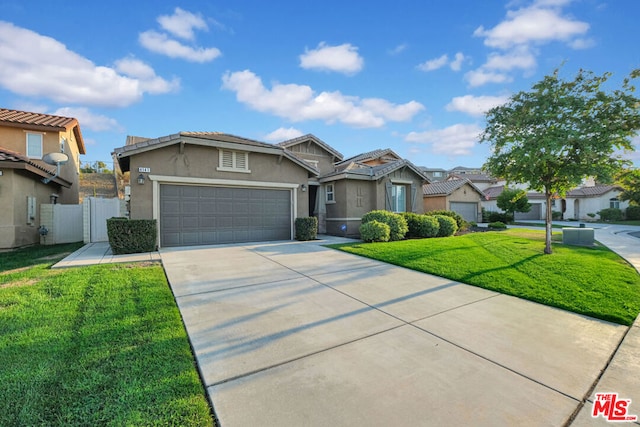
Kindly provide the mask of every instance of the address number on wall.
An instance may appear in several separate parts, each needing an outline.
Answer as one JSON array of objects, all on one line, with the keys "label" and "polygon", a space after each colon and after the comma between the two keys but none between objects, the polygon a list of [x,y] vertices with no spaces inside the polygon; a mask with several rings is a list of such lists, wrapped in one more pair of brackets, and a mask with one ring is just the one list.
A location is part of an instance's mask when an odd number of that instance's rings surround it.
[{"label": "address number on wall", "polygon": [[151,171],[151,169],[147,167],[139,167],[138,170],[138,172],[145,173],[150,173]]}]

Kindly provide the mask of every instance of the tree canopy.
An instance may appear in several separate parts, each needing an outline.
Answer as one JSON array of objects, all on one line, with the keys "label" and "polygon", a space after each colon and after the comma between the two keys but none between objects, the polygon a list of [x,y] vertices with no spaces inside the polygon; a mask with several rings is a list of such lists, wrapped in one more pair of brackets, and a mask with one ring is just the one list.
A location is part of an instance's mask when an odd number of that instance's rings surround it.
[{"label": "tree canopy", "polygon": [[623,192],[619,196],[620,199],[624,201],[629,201],[632,205],[640,206],[640,169],[625,169],[618,174],[615,182],[623,188]]},{"label": "tree canopy", "polygon": [[528,201],[526,191],[519,189],[512,189],[505,187],[501,194],[496,198],[497,207],[512,215],[516,212],[529,212],[531,209],[531,205]]},{"label": "tree canopy", "polygon": [[483,167],[487,171],[510,182],[528,184],[530,189],[544,193],[547,201],[546,218],[547,235],[545,253],[551,253],[551,198],[556,194],[562,197],[571,189],[577,187],[585,177],[593,177],[601,182],[610,182],[616,173],[629,162],[619,152],[635,150],[630,138],[640,129],[640,100],[634,94],[635,89],[631,82],[640,76],[640,69],[635,70],[623,81],[622,88],[608,91],[602,89],[612,73],[606,73],[600,76],[588,71],[580,70],[572,81],[560,78],[558,68],[554,73],[535,83],[530,91],[521,91],[512,96],[506,104],[491,109],[486,116],[486,127],[480,137],[481,141],[490,144],[492,153]]}]

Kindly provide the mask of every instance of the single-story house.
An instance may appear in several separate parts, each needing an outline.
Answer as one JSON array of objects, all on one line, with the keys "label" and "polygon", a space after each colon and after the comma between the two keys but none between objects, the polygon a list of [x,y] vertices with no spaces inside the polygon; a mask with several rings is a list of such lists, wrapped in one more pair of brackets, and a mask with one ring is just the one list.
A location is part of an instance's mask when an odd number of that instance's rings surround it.
[{"label": "single-story house", "polygon": [[578,188],[567,192],[565,200],[555,201],[556,206],[552,205],[552,209],[560,211],[564,206],[563,219],[589,220],[594,219],[588,215],[589,213],[596,214],[595,219],[599,218],[597,212],[606,208],[618,208],[624,211],[629,205],[628,201],[619,201],[618,196],[624,190],[620,187],[615,185],[596,185]]},{"label": "single-story house", "polygon": [[[517,212],[513,215],[515,220],[544,220],[546,212],[546,203],[544,194],[536,192],[527,192],[527,197],[531,207],[530,212]],[[504,185],[490,187],[484,190],[485,197],[482,202],[482,208],[489,212],[502,212],[502,209],[497,207],[497,198],[503,191],[505,187]]]},{"label": "single-story house", "polygon": [[294,218],[316,215],[319,220],[319,231],[337,235],[358,235],[361,216],[374,209],[422,212],[422,204],[418,202],[418,190],[427,179],[416,166],[389,150],[378,150],[343,160],[340,153],[315,136],[307,135],[273,145],[228,134],[212,132],[182,132],[154,139],[128,138],[128,144],[114,151],[122,171],[131,173],[130,214],[131,219],[158,219],[159,245],[163,247],[274,240],[288,240],[294,238]]},{"label": "single-story house", "polygon": [[436,210],[450,210],[459,213],[467,222],[476,222],[481,221],[481,203],[484,198],[484,193],[468,179],[455,179],[451,180],[431,183],[423,185],[423,202],[424,212]]},{"label": "single-story house", "polygon": [[[40,205],[52,203],[79,204],[79,183],[80,154],[85,154],[85,148],[78,121],[74,118],[5,109],[0,109],[0,249],[13,248],[40,243],[39,227],[40,223]],[[58,168],[43,161],[48,153],[65,153],[69,160]]]}]

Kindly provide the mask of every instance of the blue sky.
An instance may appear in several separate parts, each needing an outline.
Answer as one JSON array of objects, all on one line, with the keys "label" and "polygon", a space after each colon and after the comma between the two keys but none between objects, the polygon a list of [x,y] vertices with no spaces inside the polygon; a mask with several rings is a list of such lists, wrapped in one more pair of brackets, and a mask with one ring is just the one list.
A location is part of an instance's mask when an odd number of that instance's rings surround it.
[{"label": "blue sky", "polygon": [[[613,72],[611,87],[619,86],[623,78],[640,65],[640,45],[637,31],[640,3],[636,0],[421,1],[249,0],[223,1],[64,1],[0,0],[0,107],[78,117],[88,150],[82,161],[108,161],[112,150],[125,144],[126,135],[157,137],[184,131],[217,131],[273,143],[312,132],[347,157],[377,148],[389,148],[418,165],[448,169],[458,165],[480,167],[488,155],[487,146],[476,141],[484,125],[483,112],[531,85],[562,65],[561,75],[570,80],[578,69]],[[628,154],[640,166],[640,153]]]}]

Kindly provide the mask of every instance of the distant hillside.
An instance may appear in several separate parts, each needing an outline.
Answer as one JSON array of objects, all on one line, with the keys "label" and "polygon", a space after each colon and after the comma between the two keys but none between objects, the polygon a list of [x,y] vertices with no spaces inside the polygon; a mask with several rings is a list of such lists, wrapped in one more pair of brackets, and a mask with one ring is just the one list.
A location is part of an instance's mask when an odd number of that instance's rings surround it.
[{"label": "distant hillside", "polygon": [[90,197],[113,198],[118,197],[118,191],[116,185],[116,180],[113,173],[82,173],[80,176],[80,187],[79,191],[80,195],[80,203],[85,197]]}]

